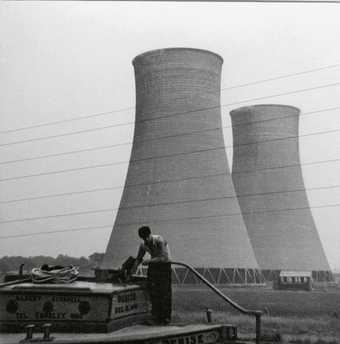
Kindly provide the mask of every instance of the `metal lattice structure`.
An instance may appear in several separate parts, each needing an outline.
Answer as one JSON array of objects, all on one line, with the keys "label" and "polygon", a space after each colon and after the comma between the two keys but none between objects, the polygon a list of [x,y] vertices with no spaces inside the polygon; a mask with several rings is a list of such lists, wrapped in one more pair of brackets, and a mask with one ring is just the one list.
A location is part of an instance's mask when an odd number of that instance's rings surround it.
[{"label": "metal lattice structure", "polygon": [[[264,284],[264,277],[262,273],[259,269],[248,269],[216,268],[197,268],[196,270],[205,278],[209,281],[214,284],[221,284],[244,285],[248,284],[251,285],[255,284],[257,285]],[[172,283],[181,285],[194,284],[198,284],[202,283],[196,276],[192,274],[189,270],[177,267],[172,267]],[[138,269],[138,274],[141,276],[147,276],[147,268],[142,267]]]},{"label": "metal lattice structure", "polygon": [[[128,172],[120,206],[102,266],[104,268],[118,268],[128,255],[135,256],[140,242],[136,232],[140,225],[149,225],[154,233],[162,235],[170,245],[173,258],[191,265],[202,271],[210,281],[222,283],[258,283],[258,267],[236,197],[225,153],[220,110],[220,86],[222,58],[211,52],[197,49],[181,48],[175,48],[151,51],[138,56],[133,61],[136,83],[136,117],[134,139]],[[177,268],[174,271],[174,280],[180,283],[196,283],[192,278]]]},{"label": "metal lattice structure", "polygon": [[258,263],[266,278],[272,281],[280,270],[290,270],[313,271],[313,276],[318,280],[332,280],[332,275],[310,209],[305,189],[299,155],[299,148],[298,125],[300,110],[292,106],[278,105],[256,105],[244,107],[231,111],[234,144],[232,177],[244,219]]}]

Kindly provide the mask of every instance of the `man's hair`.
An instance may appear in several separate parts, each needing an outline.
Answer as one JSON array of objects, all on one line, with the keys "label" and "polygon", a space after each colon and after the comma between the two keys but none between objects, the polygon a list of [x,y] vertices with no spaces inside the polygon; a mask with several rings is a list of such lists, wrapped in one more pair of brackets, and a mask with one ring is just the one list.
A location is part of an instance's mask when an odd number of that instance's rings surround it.
[{"label": "man's hair", "polygon": [[147,226],[143,226],[138,229],[138,234],[140,238],[144,239],[148,237],[151,233],[151,229]]}]

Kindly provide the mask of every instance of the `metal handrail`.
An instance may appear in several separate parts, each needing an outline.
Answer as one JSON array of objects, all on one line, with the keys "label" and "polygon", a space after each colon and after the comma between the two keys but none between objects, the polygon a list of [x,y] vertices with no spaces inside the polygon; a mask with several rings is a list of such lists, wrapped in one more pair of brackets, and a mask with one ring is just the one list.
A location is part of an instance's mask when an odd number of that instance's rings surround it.
[{"label": "metal handrail", "polygon": [[261,328],[261,317],[263,313],[262,311],[258,310],[253,310],[247,309],[243,307],[224,294],[204,277],[204,276],[199,273],[196,269],[185,263],[179,262],[173,262],[172,260],[171,265],[176,265],[184,267],[191,271],[197,277],[203,282],[218,295],[225,301],[234,308],[242,313],[248,315],[253,316],[255,317],[256,325],[256,344],[260,344]]},{"label": "metal handrail", "polygon": [[24,283],[29,282],[32,280],[31,277],[28,278],[15,280],[7,282],[0,283],[0,288],[13,285],[20,284]]}]

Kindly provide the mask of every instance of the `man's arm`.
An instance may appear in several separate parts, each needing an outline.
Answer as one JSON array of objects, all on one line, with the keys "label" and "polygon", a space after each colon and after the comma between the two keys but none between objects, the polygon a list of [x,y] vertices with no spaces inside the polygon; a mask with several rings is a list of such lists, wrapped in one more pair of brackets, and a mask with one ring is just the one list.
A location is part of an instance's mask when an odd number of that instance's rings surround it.
[{"label": "man's arm", "polygon": [[137,270],[138,267],[143,260],[144,254],[145,256],[146,251],[143,244],[142,243],[139,247],[136,259],[132,268],[131,267],[130,275],[135,274]]}]

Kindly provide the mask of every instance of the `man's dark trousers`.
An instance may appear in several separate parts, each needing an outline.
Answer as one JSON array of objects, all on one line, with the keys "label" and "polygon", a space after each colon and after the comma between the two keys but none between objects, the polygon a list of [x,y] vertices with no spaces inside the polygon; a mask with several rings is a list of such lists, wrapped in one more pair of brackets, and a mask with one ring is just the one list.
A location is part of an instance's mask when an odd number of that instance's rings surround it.
[{"label": "man's dark trousers", "polygon": [[159,322],[170,321],[171,317],[172,301],[171,276],[171,263],[165,263],[153,263],[149,264],[147,278],[152,307],[152,315],[155,321]]}]

